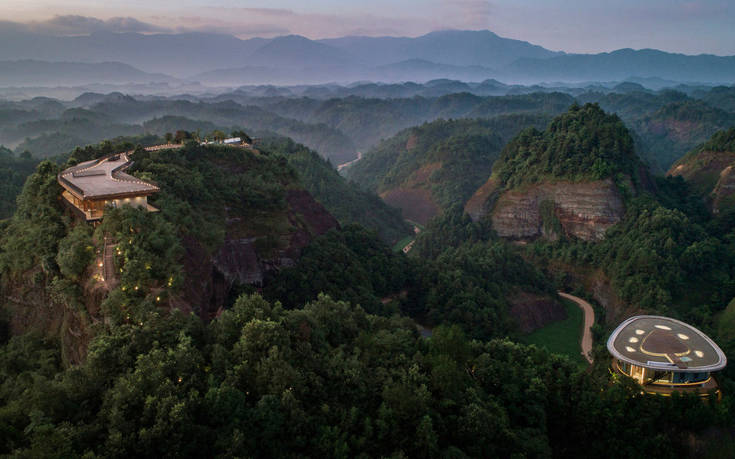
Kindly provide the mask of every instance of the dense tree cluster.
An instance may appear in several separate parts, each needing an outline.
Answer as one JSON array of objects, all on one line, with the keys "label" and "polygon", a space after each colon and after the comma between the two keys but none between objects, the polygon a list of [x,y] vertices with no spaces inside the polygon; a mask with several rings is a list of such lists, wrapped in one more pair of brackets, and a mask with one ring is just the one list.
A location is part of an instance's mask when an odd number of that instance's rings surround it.
[{"label": "dense tree cluster", "polygon": [[587,104],[581,107],[575,104],[568,112],[554,119],[544,132],[531,128],[525,130],[504,147],[502,154],[492,171],[507,188],[514,188],[525,184],[546,181],[566,180],[577,181],[602,179],[623,174],[634,178],[638,160],[634,150],[633,141],[624,124],[616,115],[608,115],[595,104]]},{"label": "dense tree cluster", "polygon": [[86,363],[63,370],[53,345],[31,334],[10,339],[0,354],[0,453],[31,457],[61,456],[110,457],[275,457],[300,453],[308,456],[511,457],[603,457],[614,451],[622,457],[674,455],[686,451],[686,437],[722,419],[716,404],[704,404],[695,398],[643,397],[628,383],[608,385],[606,373],[580,374],[571,362],[538,349],[500,340],[484,342],[468,340],[457,327],[437,327],[430,341],[420,338],[410,320],[369,315],[361,309],[323,296],[301,308],[288,311],[257,296],[242,296],[235,305],[210,324],[177,314],[140,324],[114,326],[93,340]]},{"label": "dense tree cluster", "polygon": [[27,153],[16,156],[9,150],[0,145],[0,220],[11,217],[16,209],[15,197],[19,194],[28,175],[32,173],[39,161]]}]

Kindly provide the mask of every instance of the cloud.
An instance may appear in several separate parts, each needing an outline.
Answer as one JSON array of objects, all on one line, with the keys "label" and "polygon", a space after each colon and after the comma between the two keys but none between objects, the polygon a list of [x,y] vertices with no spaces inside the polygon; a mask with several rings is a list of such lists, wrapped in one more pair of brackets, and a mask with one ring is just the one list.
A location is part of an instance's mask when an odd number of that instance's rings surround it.
[{"label": "cloud", "polygon": [[233,34],[241,38],[248,38],[256,36],[269,37],[290,33],[302,35],[313,39],[328,38],[357,34],[364,35],[417,35],[426,33],[433,28],[433,23],[422,18],[393,16],[380,16],[368,13],[346,12],[323,13],[313,12],[301,12],[289,9],[275,8],[223,7],[210,7],[199,18],[181,17],[169,24],[180,30],[202,30]]},{"label": "cloud", "polygon": [[28,30],[34,32],[60,36],[77,35],[84,35],[96,32],[107,32],[122,33],[126,32],[145,33],[165,32],[170,31],[170,29],[141,21],[131,17],[115,17],[105,20],[92,17],[77,15],[58,15],[46,21],[35,21],[25,24]]},{"label": "cloud", "polygon": [[289,28],[282,25],[266,22],[251,23],[239,21],[232,22],[209,18],[189,16],[182,16],[177,18],[168,18],[168,22],[174,31],[182,33],[187,32],[199,32],[225,34],[229,34],[241,37],[252,37],[256,36],[269,37],[291,34],[291,32]]}]

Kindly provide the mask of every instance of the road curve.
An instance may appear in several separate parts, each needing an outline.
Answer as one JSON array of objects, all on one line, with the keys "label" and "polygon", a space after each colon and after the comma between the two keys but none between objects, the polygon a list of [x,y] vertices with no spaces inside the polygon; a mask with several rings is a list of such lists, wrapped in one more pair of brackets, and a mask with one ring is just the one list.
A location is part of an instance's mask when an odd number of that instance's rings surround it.
[{"label": "road curve", "polygon": [[559,291],[558,294],[562,297],[570,300],[576,303],[584,312],[584,325],[581,343],[581,353],[590,364],[593,361],[591,356],[592,344],[592,337],[591,328],[594,323],[594,311],[590,303],[580,298],[570,294]]}]

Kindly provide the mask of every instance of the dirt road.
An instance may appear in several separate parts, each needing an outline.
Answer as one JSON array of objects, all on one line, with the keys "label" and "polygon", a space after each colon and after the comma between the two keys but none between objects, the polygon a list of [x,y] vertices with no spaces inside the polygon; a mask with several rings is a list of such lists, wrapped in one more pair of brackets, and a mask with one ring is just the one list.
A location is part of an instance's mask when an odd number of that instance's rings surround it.
[{"label": "dirt road", "polygon": [[591,305],[586,301],[578,297],[559,291],[558,294],[562,297],[570,300],[576,303],[584,312],[584,325],[581,343],[581,353],[589,363],[592,363],[591,353],[592,347],[592,340],[591,327],[594,323],[594,311]]}]

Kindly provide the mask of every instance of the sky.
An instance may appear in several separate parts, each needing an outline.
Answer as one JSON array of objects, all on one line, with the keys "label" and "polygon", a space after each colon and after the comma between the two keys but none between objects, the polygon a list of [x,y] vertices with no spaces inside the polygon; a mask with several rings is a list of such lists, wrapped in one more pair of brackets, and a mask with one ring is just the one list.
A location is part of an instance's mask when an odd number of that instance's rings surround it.
[{"label": "sky", "polygon": [[418,36],[432,31],[451,29],[475,30],[488,29],[504,37],[524,40],[554,50],[584,53],[595,53],[624,48],[652,48],[688,54],[708,53],[722,55],[735,55],[735,1],[729,0],[455,0],[125,0],[0,0],[0,21],[19,23],[31,30],[55,34],[84,34],[100,30],[149,33],[201,31],[233,34],[241,38],[268,37],[289,34],[299,34],[313,39],[355,35],[384,36]]}]

